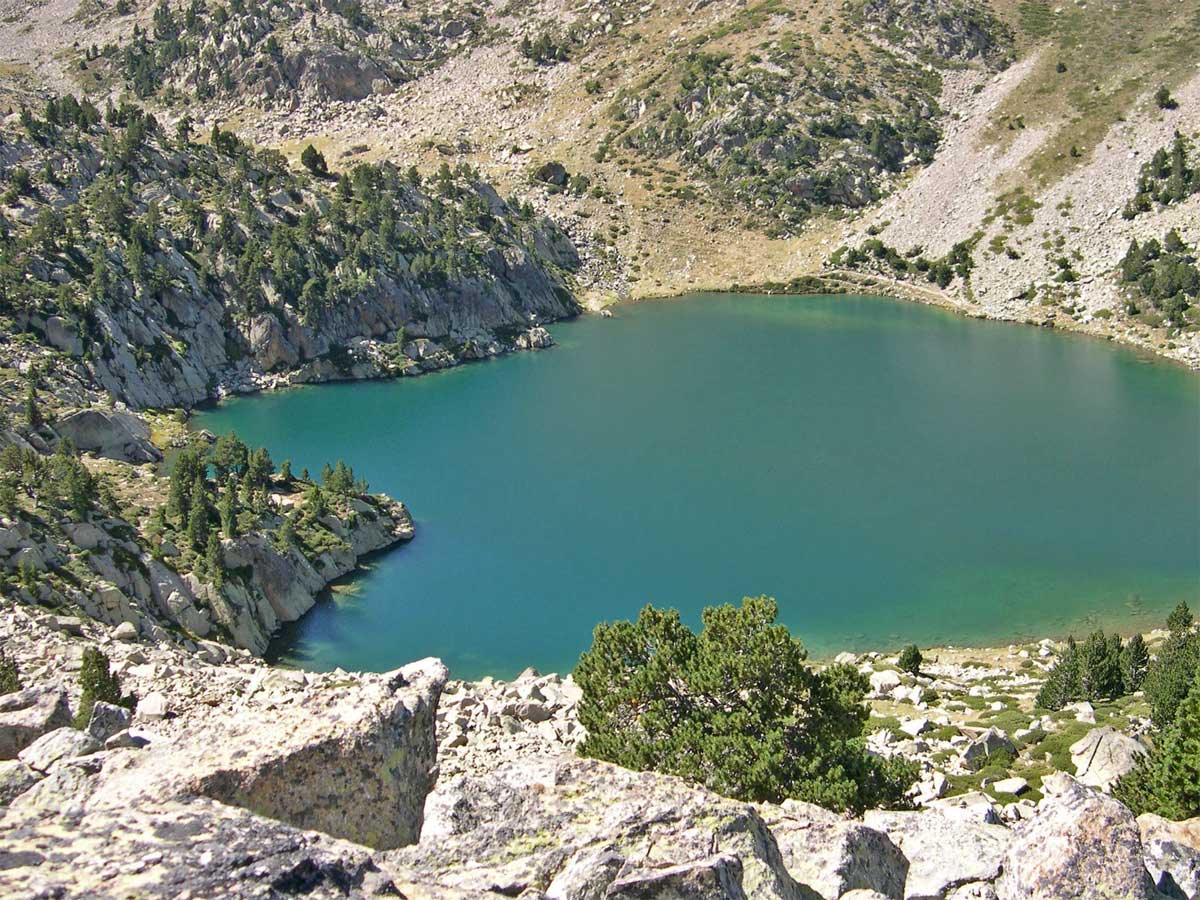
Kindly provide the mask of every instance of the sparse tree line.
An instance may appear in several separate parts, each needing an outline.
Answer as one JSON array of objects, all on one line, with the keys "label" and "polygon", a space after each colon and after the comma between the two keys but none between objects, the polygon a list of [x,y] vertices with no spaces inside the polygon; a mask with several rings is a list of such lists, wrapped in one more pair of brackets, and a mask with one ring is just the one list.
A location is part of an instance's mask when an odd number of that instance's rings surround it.
[{"label": "sparse tree line", "polygon": [[1120,781],[1114,793],[1137,813],[1152,812],[1176,819],[1200,815],[1200,637],[1188,605],[1181,602],[1167,618],[1167,636],[1152,657],[1140,633],[1123,642],[1119,635],[1095,631],[1080,645],[1072,638],[1050,672],[1037,697],[1038,707],[1056,710],[1072,702],[1109,700],[1143,690],[1154,728],[1150,753],[1135,770]]},{"label": "sparse tree line", "polygon": [[[333,177],[315,149],[304,159],[317,178],[292,171],[279,153],[254,150],[231,133],[214,126],[206,147],[194,140],[187,120],[169,137],[153,117],[127,102],[101,112],[87,102],[67,97],[50,100],[43,116],[22,112],[24,140],[14,139],[16,155],[41,164],[14,164],[0,174],[0,190],[6,203],[33,206],[37,211],[33,225],[23,225],[0,212],[0,316],[36,309],[75,322],[86,351],[105,337],[95,308],[136,305],[175,292],[220,298],[235,319],[271,309],[291,309],[303,321],[314,324],[328,311],[392,284],[437,290],[490,273],[488,255],[493,249],[523,244],[532,209],[497,205],[485,195],[473,167],[443,165],[431,178],[387,164],[359,166]],[[187,348],[161,344],[137,348],[140,362],[166,358]],[[161,200],[143,200],[147,184],[165,185]],[[180,259],[197,277],[180,277]]]},{"label": "sparse tree line", "polygon": [[1139,174],[1135,195],[1124,207],[1123,218],[1132,219],[1141,213],[1148,212],[1156,206],[1177,203],[1200,191],[1200,167],[1194,157],[1193,143],[1177,131],[1170,148],[1160,148],[1149,161],[1143,165]]},{"label": "sparse tree line", "polygon": [[956,277],[966,282],[975,265],[973,254],[975,240],[960,242],[954,245],[949,252],[940,258],[930,259],[925,256],[922,247],[915,247],[903,254],[876,238],[870,238],[857,248],[846,246],[839,247],[830,258],[831,266],[859,269],[872,265],[884,266],[897,276],[905,278],[912,277],[921,278],[942,288],[947,288]]},{"label": "sparse tree line", "polygon": [[1200,294],[1200,272],[1197,268],[1196,250],[1185,244],[1176,229],[1171,229],[1161,243],[1155,238],[1140,244],[1134,238],[1120,264],[1120,279],[1127,288],[1127,312],[1132,315],[1141,312],[1143,304],[1160,311],[1169,325],[1180,327],[1188,323],[1187,312]]}]

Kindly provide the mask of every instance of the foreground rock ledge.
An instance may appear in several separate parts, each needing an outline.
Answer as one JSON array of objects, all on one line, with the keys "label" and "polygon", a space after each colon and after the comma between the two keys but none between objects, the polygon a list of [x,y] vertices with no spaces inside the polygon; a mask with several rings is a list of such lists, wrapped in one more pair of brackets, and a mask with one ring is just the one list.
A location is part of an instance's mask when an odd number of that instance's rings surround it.
[{"label": "foreground rock ledge", "polygon": [[382,850],[415,842],[421,831],[424,801],[434,782],[436,758],[435,721],[437,699],[448,673],[442,662],[430,658],[389,673],[347,679],[347,685],[305,693],[297,703],[280,709],[245,708],[212,718],[165,744],[82,757],[79,762],[100,766],[100,771],[79,785],[50,777],[14,801],[9,817],[35,818],[59,804],[79,804],[87,814],[134,808],[200,796],[293,825]]}]

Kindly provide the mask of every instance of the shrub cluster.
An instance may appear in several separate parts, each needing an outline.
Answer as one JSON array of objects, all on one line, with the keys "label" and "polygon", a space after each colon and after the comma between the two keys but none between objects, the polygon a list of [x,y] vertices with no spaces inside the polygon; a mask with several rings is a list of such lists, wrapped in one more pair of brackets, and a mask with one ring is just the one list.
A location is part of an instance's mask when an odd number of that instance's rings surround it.
[{"label": "shrub cluster", "polygon": [[1156,204],[1163,205],[1180,202],[1195,193],[1200,192],[1200,167],[1193,157],[1192,142],[1177,132],[1170,148],[1160,148],[1148,162],[1143,165],[1139,174],[1135,196],[1126,205],[1123,211],[1123,218],[1132,219],[1141,213],[1150,211]]},{"label": "shrub cluster", "polygon": [[695,634],[681,622],[678,612],[645,607],[635,622],[621,621],[596,626],[592,647],[582,655],[573,675],[584,693],[578,715],[588,734],[581,753],[639,770],[654,770],[698,781],[720,794],[751,801],[779,801],[790,797],[838,809],[859,810],[878,805],[900,805],[917,772],[911,763],[868,755],[861,736],[868,713],[862,701],[869,686],[866,677],[850,666],[839,665],[819,670],[807,664],[804,646],[776,621],[777,605],[770,597],[745,598],[740,607],[726,605],[704,609],[702,630]]},{"label": "shrub cluster", "polygon": [[1153,238],[1140,245],[1134,238],[1120,264],[1121,279],[1130,291],[1127,310],[1131,314],[1137,313],[1144,302],[1161,311],[1170,325],[1181,326],[1186,324],[1186,312],[1200,294],[1200,271],[1196,264],[1196,251],[1185,244],[1176,230],[1172,228],[1161,243]]}]

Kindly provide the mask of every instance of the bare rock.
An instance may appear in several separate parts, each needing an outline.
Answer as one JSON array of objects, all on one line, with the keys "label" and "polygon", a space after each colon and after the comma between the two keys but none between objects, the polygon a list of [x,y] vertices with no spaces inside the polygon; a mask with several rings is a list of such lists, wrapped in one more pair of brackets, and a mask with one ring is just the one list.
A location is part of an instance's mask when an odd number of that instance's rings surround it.
[{"label": "bare rock", "polygon": [[292,704],[275,709],[247,708],[228,720],[210,721],[203,727],[183,733],[161,749],[156,742],[150,752],[122,753],[105,766],[88,808],[123,807],[188,795],[204,796],[291,824],[378,848],[393,848],[415,841],[421,829],[424,802],[434,780],[436,703],[448,673],[440,661],[429,659],[386,674],[362,676],[353,686],[303,692]]},{"label": "bare rock", "polygon": [[62,727],[43,735],[19,753],[18,757],[22,763],[37,772],[47,774],[62,762],[97,752],[101,749],[101,744],[89,734],[71,727]]},{"label": "bare rock", "polygon": [[813,890],[826,900],[835,900],[851,890],[870,890],[894,900],[902,900],[910,862],[885,833],[831,813],[818,806],[787,800],[781,806],[761,807],[759,811],[775,837],[788,872],[797,882]]},{"label": "bare rock", "polygon": [[54,424],[59,437],[70,439],[77,449],[96,453],[101,456],[131,463],[155,462],[161,459],[161,452],[151,443],[149,427],[142,419],[131,413],[118,410],[88,409],[69,414]]},{"label": "bare rock", "polygon": [[869,811],[864,817],[864,824],[887,834],[910,862],[904,893],[905,900],[926,900],[945,897],[956,888],[973,882],[993,882],[1000,874],[1011,836],[1008,828],[988,823],[978,818],[972,809],[930,808],[919,812]]},{"label": "bare rock", "polygon": [[7,807],[10,803],[40,780],[42,775],[17,760],[0,761],[0,808]]},{"label": "bare rock", "polygon": [[1070,747],[1072,762],[1076,768],[1076,778],[1083,784],[1107,790],[1122,776],[1132,770],[1147,752],[1146,746],[1109,726],[1104,726],[1093,730]]},{"label": "bare rock", "polygon": [[1080,900],[1156,900],[1155,885],[1143,862],[1140,832],[1131,812],[1115,799],[1083,785],[1061,772],[1043,779],[1044,796],[1036,815],[1018,825],[1004,862],[1004,876],[996,883],[999,900],[1049,900],[1068,896]]},{"label": "bare rock", "polygon": [[611,884],[605,896],[611,900],[745,900],[747,895],[742,888],[742,872],[740,860],[735,856],[728,854],[719,854],[706,859],[661,869],[652,869],[623,877]]},{"label": "bare rock", "polygon": [[132,716],[129,710],[120,706],[104,702],[95,702],[87,727],[87,733],[93,737],[97,742],[105,743],[113,736],[127,729],[131,720]]},{"label": "bare rock", "polygon": [[1200,896],[1200,817],[1177,822],[1152,814],[1144,814],[1136,820],[1141,835],[1144,862],[1159,891],[1169,897],[1193,900]]},{"label": "bare rock", "polygon": [[1004,731],[994,727],[990,727],[967,745],[962,754],[963,759],[971,768],[978,769],[983,767],[994,754],[1016,754],[1016,746]]},{"label": "bare rock", "polygon": [[248,900],[253,897],[304,897],[310,900],[341,900],[374,896],[398,896],[365,848],[309,832],[201,798],[181,801],[165,801],[148,808],[92,809],[68,816],[48,808],[26,819],[6,837],[0,856],[0,895],[7,897],[70,897],[118,900],[135,897],[157,900],[185,896]]},{"label": "bare rock", "polygon": [[16,758],[18,753],[44,734],[56,728],[66,725],[72,720],[66,691],[60,685],[39,685],[5,695],[0,696],[0,760]]},{"label": "bare rock", "polygon": [[[428,888],[470,896],[556,891],[556,897],[665,897],[679,896],[744,897],[754,900],[800,900],[813,896],[789,875],[774,837],[754,807],[720,797],[677,778],[623,768],[565,753],[544,757],[520,757],[483,776],[462,775],[438,784],[426,805],[426,826],[417,845],[382,855],[381,863],[395,870],[398,882],[427,884]],[[601,852],[616,847],[627,862],[621,866]],[[566,892],[569,885],[581,886],[578,895]]]}]

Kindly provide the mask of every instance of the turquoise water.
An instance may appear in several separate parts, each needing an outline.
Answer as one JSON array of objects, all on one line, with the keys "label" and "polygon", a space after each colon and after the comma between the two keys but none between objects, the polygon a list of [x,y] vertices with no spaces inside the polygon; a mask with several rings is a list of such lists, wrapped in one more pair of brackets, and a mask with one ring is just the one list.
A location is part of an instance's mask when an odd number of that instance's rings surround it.
[{"label": "turquoise water", "polygon": [[766,592],[779,600],[782,618],[817,654],[901,644],[982,643],[1105,627],[1156,624],[1180,597],[1200,603],[1200,377],[1108,344],[1036,329],[968,320],[935,309],[871,298],[705,295],[620,308],[615,319],[588,318],[554,327],[560,346],[410,380],[325,386],[238,399],[198,416],[198,425],[220,432],[232,429],[301,470],[344,456],[373,486],[406,501],[418,522],[413,543],[372,560],[370,570],[287,630],[278,645],[282,658],[310,668],[386,669],[427,654],[442,656],[458,677],[570,669],[598,621],[633,616],[644,603],[678,607],[693,624],[703,606]]}]

